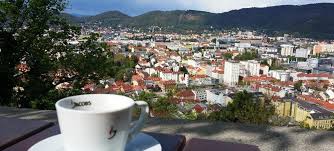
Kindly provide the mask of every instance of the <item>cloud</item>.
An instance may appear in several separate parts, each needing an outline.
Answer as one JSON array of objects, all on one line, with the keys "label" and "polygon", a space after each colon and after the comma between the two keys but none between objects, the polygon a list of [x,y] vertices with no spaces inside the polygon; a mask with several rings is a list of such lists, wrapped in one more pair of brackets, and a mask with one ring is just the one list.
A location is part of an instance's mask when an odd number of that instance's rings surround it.
[{"label": "cloud", "polygon": [[70,6],[67,10],[67,12],[85,14],[93,14],[100,13],[105,11],[114,10],[119,10],[130,15],[138,15],[144,13],[148,11],[157,10],[175,10],[179,9],[186,10],[190,9],[197,10],[219,13],[237,9],[253,7],[263,7],[279,5],[296,5],[314,3],[321,3],[325,2],[334,3],[334,0],[70,0]]}]

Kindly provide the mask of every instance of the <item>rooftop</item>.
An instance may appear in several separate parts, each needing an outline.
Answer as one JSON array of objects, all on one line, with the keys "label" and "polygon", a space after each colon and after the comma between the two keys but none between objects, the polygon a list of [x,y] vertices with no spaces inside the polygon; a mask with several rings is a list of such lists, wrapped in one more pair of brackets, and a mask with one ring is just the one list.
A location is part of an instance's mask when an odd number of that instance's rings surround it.
[{"label": "rooftop", "polygon": [[[147,123],[143,131],[176,134],[181,134],[186,136],[188,141],[191,138],[200,138],[240,143],[255,145],[259,147],[261,151],[279,151],[283,150],[296,151],[314,151],[312,150],[323,151],[334,150],[334,132],[330,131],[312,131],[295,127],[275,127],[252,125],[247,124],[231,123],[222,122],[200,121],[170,120],[151,118]],[[4,107],[0,107],[0,116],[24,119],[30,119],[43,120],[55,122],[57,120],[55,111],[46,111],[27,109],[20,109]]]}]

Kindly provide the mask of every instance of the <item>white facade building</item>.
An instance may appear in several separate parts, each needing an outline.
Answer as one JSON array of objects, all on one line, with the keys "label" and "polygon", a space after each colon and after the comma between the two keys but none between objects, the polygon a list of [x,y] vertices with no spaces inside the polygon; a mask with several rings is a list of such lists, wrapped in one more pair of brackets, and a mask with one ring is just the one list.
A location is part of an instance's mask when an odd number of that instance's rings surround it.
[{"label": "white facade building", "polygon": [[226,96],[223,90],[212,89],[210,90],[206,90],[207,98],[207,100],[209,104],[219,104],[223,106],[227,106],[229,102],[232,102],[232,99],[230,97]]},{"label": "white facade building", "polygon": [[269,66],[265,65],[260,65],[260,74],[267,75],[269,74]]},{"label": "white facade building", "polygon": [[281,81],[289,81],[290,77],[290,73],[286,71],[282,70],[273,70],[269,71],[269,76],[270,76]]},{"label": "white facade building", "polygon": [[195,94],[195,98],[200,101],[206,101],[207,99],[207,94],[205,89],[195,89],[197,90],[193,90],[191,91]]},{"label": "white facade building", "polygon": [[260,74],[260,67],[261,69],[260,63],[254,60],[249,60],[247,61],[240,61],[240,75],[244,77],[247,76],[259,76]]},{"label": "white facade building", "polygon": [[228,85],[233,86],[237,85],[239,81],[240,64],[239,62],[231,61],[227,61],[225,62],[224,73],[224,83]]},{"label": "white facade building", "polygon": [[302,48],[298,48],[300,49],[296,49],[295,57],[300,58],[308,58],[309,53],[310,55],[310,50]]},{"label": "white facade building", "polygon": [[251,43],[235,43],[235,47],[242,48],[250,48],[251,47]]},{"label": "white facade building", "polygon": [[282,46],[281,44],[281,55],[284,56],[293,56],[293,54],[294,46],[292,45],[287,44],[283,44]]}]

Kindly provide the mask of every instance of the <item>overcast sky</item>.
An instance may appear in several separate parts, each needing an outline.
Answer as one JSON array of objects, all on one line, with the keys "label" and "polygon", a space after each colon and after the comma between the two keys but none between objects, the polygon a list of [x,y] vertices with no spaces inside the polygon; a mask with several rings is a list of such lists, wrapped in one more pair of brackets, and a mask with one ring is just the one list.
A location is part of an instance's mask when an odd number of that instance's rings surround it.
[{"label": "overcast sky", "polygon": [[284,5],[291,4],[295,5],[315,3],[321,3],[325,2],[334,3],[334,0],[69,0],[70,3],[66,11],[66,12],[74,14],[88,15],[92,15],[103,12],[113,10],[118,10],[122,12],[132,16],[139,15],[146,12],[154,10],[199,10],[211,12],[218,13],[224,12],[236,9],[246,8],[253,7],[263,7],[279,5]]}]

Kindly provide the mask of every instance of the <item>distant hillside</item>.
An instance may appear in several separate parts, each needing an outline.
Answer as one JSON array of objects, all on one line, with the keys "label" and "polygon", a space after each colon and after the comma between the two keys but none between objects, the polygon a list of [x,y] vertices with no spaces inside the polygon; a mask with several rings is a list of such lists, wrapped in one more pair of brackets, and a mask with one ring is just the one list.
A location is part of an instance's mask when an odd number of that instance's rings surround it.
[{"label": "distant hillside", "polygon": [[288,5],[260,8],[250,8],[235,10],[229,12],[216,14],[207,12],[190,10],[186,11],[181,10],[171,11],[153,11],[138,16],[132,17],[129,16],[117,11],[112,11],[89,17],[73,18],[75,22],[79,22],[88,24],[97,23],[101,24],[103,26],[114,26],[120,24],[126,26],[145,27],[153,25],[165,26],[177,28],[193,29],[213,26],[219,28],[241,28],[257,30],[264,30],[270,32],[286,32],[299,34],[305,36],[317,38],[327,38],[334,39],[334,3],[321,3],[319,4],[313,4],[297,6],[292,5]]},{"label": "distant hillside", "polygon": [[101,23],[101,25],[108,26],[114,26],[122,23],[127,20],[131,19],[131,17],[121,12],[117,11],[108,11],[94,16],[82,17],[82,21],[85,23],[91,24],[94,23]]},{"label": "distant hillside", "polygon": [[329,37],[334,38],[334,4],[324,3],[322,4],[314,4],[298,6],[281,6],[262,8],[254,8],[244,9],[232,11],[225,13],[220,14],[219,20],[218,18],[214,24],[224,27],[241,27],[255,29],[264,29],[274,31],[295,32],[299,33],[303,35],[317,37]]}]

